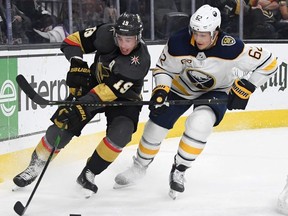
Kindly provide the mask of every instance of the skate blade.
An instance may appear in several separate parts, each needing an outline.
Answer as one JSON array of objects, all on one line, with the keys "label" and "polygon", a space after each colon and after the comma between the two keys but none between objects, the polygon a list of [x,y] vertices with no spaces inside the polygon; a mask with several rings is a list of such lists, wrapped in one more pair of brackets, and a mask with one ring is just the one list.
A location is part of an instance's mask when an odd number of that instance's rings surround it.
[{"label": "skate blade", "polygon": [[92,197],[94,193],[95,194],[96,193],[90,190],[85,188],[81,188],[81,192],[86,199],[88,199]]},{"label": "skate blade", "polygon": [[120,189],[129,187],[135,185],[135,183],[126,184],[122,185],[117,183],[115,183],[113,187],[113,189]]},{"label": "skate blade", "polygon": [[173,200],[177,200],[176,199],[178,196],[179,192],[176,191],[171,189],[170,188],[169,195]]},{"label": "skate blade", "polygon": [[12,187],[12,192],[14,192],[19,191],[23,189],[23,187],[20,187],[16,185]]}]

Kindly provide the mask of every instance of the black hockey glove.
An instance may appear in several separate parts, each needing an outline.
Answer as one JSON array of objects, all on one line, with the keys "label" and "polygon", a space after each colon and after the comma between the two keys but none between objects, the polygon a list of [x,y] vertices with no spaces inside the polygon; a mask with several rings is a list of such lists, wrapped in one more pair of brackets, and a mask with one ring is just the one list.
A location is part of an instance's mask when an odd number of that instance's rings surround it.
[{"label": "black hockey glove", "polygon": [[90,119],[91,115],[90,112],[88,112],[84,106],[80,105],[73,105],[75,106],[67,107],[60,107],[52,117],[51,119],[55,124],[59,128],[67,130],[78,136],[80,134],[83,127]]},{"label": "black hockey glove", "polygon": [[150,100],[150,101],[154,103],[154,105],[149,105],[150,114],[154,116],[158,116],[168,108],[169,104],[166,102],[168,94],[170,90],[170,87],[163,85],[158,85],[153,89],[152,96]]},{"label": "black hockey glove", "polygon": [[231,88],[229,93],[228,98],[227,106],[228,110],[238,109],[242,109],[243,110],[246,108],[250,95],[255,91],[256,87],[246,79],[238,79],[236,80],[235,80]]},{"label": "black hockey glove", "polygon": [[70,69],[67,74],[66,80],[66,84],[69,86],[69,90],[71,94],[77,97],[79,97],[86,94],[91,88],[91,76],[90,69],[87,63],[87,62],[80,60],[82,59],[72,58],[70,62],[71,63],[70,68]]}]

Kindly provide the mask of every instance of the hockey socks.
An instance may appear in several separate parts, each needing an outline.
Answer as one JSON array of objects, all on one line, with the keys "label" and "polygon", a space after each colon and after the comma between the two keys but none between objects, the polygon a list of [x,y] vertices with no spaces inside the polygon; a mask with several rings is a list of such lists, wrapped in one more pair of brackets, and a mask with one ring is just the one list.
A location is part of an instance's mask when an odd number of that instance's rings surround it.
[{"label": "hockey socks", "polygon": [[83,187],[84,191],[85,197],[88,198],[94,193],[97,193],[98,187],[95,185],[94,180],[95,176],[99,174],[107,168],[118,156],[122,151],[122,148],[117,147],[116,145],[112,143],[110,139],[106,137],[102,139],[102,140],[99,144],[96,149],[88,160],[86,165],[77,179],[77,183]]}]

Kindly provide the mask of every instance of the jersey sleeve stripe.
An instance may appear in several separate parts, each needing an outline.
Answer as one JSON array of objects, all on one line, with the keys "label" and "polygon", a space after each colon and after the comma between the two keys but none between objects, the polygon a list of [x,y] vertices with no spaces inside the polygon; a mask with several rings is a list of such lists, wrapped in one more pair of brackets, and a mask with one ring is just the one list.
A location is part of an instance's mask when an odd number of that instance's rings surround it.
[{"label": "jersey sleeve stripe", "polygon": [[186,91],[184,86],[180,84],[177,80],[173,79],[172,83],[174,87],[175,87],[183,94],[188,95],[190,94]]},{"label": "jersey sleeve stripe", "polygon": [[261,64],[257,67],[254,71],[260,68],[260,70],[263,66],[264,65],[268,62],[271,61],[272,55],[272,53],[270,53],[269,57]]},{"label": "jersey sleeve stripe", "polygon": [[82,51],[83,49],[83,47],[81,43],[79,32],[75,32],[77,33],[74,33],[70,35],[66,38],[65,37],[64,42],[70,45],[75,46],[81,47]]},{"label": "jersey sleeve stripe", "polygon": [[264,68],[265,71],[270,71],[276,68],[277,68],[277,59],[275,58],[269,65]]}]

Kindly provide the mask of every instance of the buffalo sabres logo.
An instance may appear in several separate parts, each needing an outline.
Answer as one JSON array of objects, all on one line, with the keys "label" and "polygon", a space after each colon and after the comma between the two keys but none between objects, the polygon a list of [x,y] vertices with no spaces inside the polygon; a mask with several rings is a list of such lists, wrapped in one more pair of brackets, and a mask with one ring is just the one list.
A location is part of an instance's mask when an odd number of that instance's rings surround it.
[{"label": "buffalo sabres logo", "polygon": [[231,46],[235,44],[236,42],[236,41],[233,37],[229,36],[225,36],[223,37],[221,42],[222,46]]},{"label": "buffalo sabres logo", "polygon": [[133,64],[137,65],[140,64],[139,60],[139,56],[131,56],[131,66]]},{"label": "buffalo sabres logo", "polygon": [[216,82],[214,77],[201,71],[194,70],[190,69],[187,69],[186,72],[187,72],[187,76],[191,82],[194,86],[201,90],[208,90],[214,86]]},{"label": "buffalo sabres logo", "polygon": [[196,57],[197,60],[201,61],[206,59],[206,56],[204,52],[199,52]]}]

